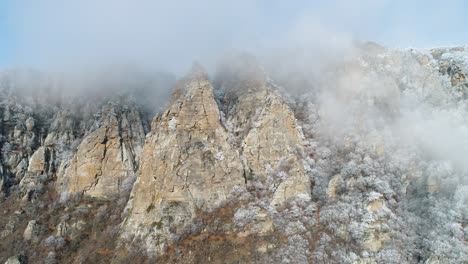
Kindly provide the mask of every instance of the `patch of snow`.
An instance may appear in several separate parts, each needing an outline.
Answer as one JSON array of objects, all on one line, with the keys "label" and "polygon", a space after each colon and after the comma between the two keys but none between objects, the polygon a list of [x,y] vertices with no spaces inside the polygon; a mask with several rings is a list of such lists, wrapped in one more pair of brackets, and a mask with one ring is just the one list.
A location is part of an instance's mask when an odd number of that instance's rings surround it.
[{"label": "patch of snow", "polygon": [[171,131],[175,131],[176,129],[177,124],[177,120],[174,118],[173,118],[168,122],[168,126]]},{"label": "patch of snow", "polygon": [[215,158],[220,161],[224,160],[224,157],[223,152],[219,152],[215,154]]},{"label": "patch of snow", "polygon": [[276,174],[278,175],[276,175],[279,180],[282,181],[286,180],[288,177],[287,173],[283,171],[281,171]]},{"label": "patch of snow", "polygon": [[374,191],[370,192],[368,195],[368,199],[369,201],[373,201],[381,199],[383,196],[382,194]]}]

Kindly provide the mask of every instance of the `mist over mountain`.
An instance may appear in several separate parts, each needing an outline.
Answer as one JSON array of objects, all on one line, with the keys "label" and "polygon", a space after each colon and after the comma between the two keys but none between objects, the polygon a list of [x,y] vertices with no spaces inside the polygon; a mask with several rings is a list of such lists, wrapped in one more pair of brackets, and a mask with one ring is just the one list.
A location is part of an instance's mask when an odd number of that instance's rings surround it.
[{"label": "mist over mountain", "polygon": [[464,5],[460,0],[442,4],[429,1],[422,5],[397,1],[344,1],[283,3],[278,1],[238,1],[231,3],[205,0],[196,2],[178,1],[68,1],[47,0],[0,4],[0,34],[8,36],[0,45],[0,263],[353,263],[422,263],[427,264],[468,263],[468,46],[444,44],[465,42],[461,29]]},{"label": "mist over mountain", "polygon": [[284,60],[282,67],[272,67],[273,57],[265,61],[247,53],[227,55],[210,74],[196,63],[186,76],[177,80],[174,75],[126,67],[68,75],[29,70],[3,71],[1,77],[1,203],[1,259],[23,263],[153,263],[243,262],[336,263],[464,263],[467,258],[467,157],[468,151],[467,94],[468,50],[464,47],[423,50],[396,50],[367,42],[355,44],[334,59],[323,60],[309,71],[299,63]]}]

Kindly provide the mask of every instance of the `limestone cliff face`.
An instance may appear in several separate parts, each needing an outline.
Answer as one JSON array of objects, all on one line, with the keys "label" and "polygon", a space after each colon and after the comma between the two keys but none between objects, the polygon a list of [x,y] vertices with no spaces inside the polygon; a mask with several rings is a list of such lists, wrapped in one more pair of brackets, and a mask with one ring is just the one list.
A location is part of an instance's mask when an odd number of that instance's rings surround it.
[{"label": "limestone cliff face", "polygon": [[69,166],[65,168],[63,174],[59,173],[59,177],[57,183],[57,187],[60,192],[67,192],[73,194],[82,194],[93,197],[100,198],[109,198],[118,194],[121,188],[122,183],[129,177],[133,177],[136,171],[145,135],[142,121],[139,113],[134,107],[130,106],[120,107],[110,103],[103,108],[101,115],[101,121],[97,128],[86,136],[79,145],[71,161]]},{"label": "limestone cliff face", "polygon": [[[196,210],[210,211],[227,200],[234,188],[244,185],[243,169],[238,152],[233,148],[229,134],[220,122],[221,116],[213,94],[213,87],[203,72],[199,69],[194,69],[193,73],[179,84],[172,104],[166,112],[154,119],[151,132],[146,141],[142,156],[140,174],[132,192],[129,208],[130,213],[123,226],[123,236],[128,239],[134,236],[144,240],[149,251],[160,251],[168,244],[171,232],[176,233],[184,228],[192,219]],[[176,230],[169,231],[171,227]]]},{"label": "limestone cliff face", "polygon": [[272,203],[278,204],[293,196],[300,194],[308,195],[310,192],[308,179],[304,172],[304,167],[301,156],[303,152],[302,146],[301,133],[292,112],[286,104],[280,100],[278,96],[267,90],[263,96],[261,92],[256,94],[252,94],[252,98],[263,98],[264,105],[256,110],[258,114],[253,126],[245,138],[242,143],[242,152],[248,167],[253,173],[261,178],[264,178],[271,174],[278,179],[278,185],[274,187],[274,197]]},{"label": "limestone cliff face", "polygon": [[304,171],[304,165],[302,160],[303,152],[303,134],[291,109],[278,92],[274,84],[270,82],[264,72],[256,65],[248,62],[241,72],[231,68],[225,69],[226,75],[222,77],[227,81],[220,84],[225,91],[223,101],[226,105],[227,119],[228,123],[232,124],[233,132],[239,143],[243,161],[246,168],[248,180],[258,180],[268,184],[274,194],[272,204],[281,204],[289,198],[301,194],[309,196],[310,192],[309,180]]}]

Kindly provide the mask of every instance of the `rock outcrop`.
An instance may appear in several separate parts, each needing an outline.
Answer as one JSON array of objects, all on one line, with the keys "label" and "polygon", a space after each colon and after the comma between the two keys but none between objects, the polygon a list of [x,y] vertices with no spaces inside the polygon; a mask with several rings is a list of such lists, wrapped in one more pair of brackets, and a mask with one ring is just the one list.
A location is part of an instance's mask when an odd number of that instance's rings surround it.
[{"label": "rock outcrop", "polygon": [[301,194],[310,196],[310,182],[304,171],[303,156],[303,141],[304,137],[293,112],[279,93],[278,89],[268,78],[261,68],[248,58],[241,62],[229,64],[224,70],[219,84],[224,92],[222,100],[226,107],[227,123],[232,124],[232,129],[240,146],[240,150],[247,173],[247,180],[258,180],[269,185],[274,194],[272,204],[281,204],[289,198]]},{"label": "rock outcrop", "polygon": [[[264,75],[257,76],[248,75],[247,79],[237,82],[239,75],[224,76],[228,81],[237,78],[235,86],[231,86],[221,99],[223,113],[217,104],[212,85],[203,71],[196,67],[189,76],[180,82],[174,93],[174,98],[168,110],[153,120],[152,130],[146,141],[143,152],[139,177],[132,192],[131,199],[127,208],[129,214],[123,226],[122,237],[126,240],[143,241],[148,251],[159,253],[177,237],[191,224],[198,211],[209,212],[228,200],[231,192],[244,186],[258,182],[267,186],[271,197],[269,202],[273,205],[280,205],[290,198],[299,195],[310,197],[309,180],[304,171],[303,156],[303,136],[291,109]],[[273,223],[266,213],[257,221]]]},{"label": "rock outcrop", "polygon": [[27,226],[25,230],[24,231],[23,236],[24,240],[28,240],[35,239],[39,230],[39,226],[36,220],[33,220],[29,221]]},{"label": "rock outcrop", "polygon": [[147,251],[159,252],[170,243],[171,234],[180,233],[192,220],[197,210],[209,211],[214,209],[226,201],[234,189],[240,187],[244,184],[243,169],[238,152],[233,148],[230,136],[220,122],[221,116],[213,94],[213,87],[201,69],[195,68],[190,76],[180,82],[176,90],[172,104],[167,111],[153,120],[151,133],[147,137],[142,156],[140,174],[132,192],[129,208],[129,215],[123,226],[123,236],[128,239],[132,237],[145,240]]},{"label": "rock outcrop", "polygon": [[145,136],[143,124],[140,114],[134,106],[120,105],[109,103],[102,110],[100,123],[96,129],[84,137],[71,161],[71,164],[65,170],[62,177],[58,179],[58,188],[62,193],[67,192],[71,194],[82,194],[93,197],[106,199],[118,195],[121,190],[123,182],[127,179],[133,178],[138,167],[139,159]]},{"label": "rock outcrop", "polygon": [[53,149],[42,146],[35,151],[29,160],[28,169],[26,169],[30,172],[37,173],[48,173],[52,174],[53,172],[53,166],[51,163],[54,159],[53,154],[54,156],[54,151]]}]

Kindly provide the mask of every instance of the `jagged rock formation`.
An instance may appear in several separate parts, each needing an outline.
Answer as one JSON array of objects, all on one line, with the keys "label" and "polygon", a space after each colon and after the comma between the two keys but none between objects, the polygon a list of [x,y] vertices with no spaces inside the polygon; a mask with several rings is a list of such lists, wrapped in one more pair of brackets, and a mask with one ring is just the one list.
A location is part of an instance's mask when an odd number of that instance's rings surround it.
[{"label": "jagged rock formation", "polygon": [[237,150],[233,148],[229,134],[220,123],[220,113],[213,94],[213,88],[206,76],[200,69],[194,69],[191,75],[179,83],[173,102],[167,111],[153,120],[152,130],[146,141],[142,156],[142,163],[139,177],[135,185],[129,207],[130,214],[124,225],[124,236],[128,238],[134,236],[146,240],[148,251],[160,251],[168,244],[171,226],[181,230],[191,222],[196,210],[211,211],[228,199],[230,194],[236,187],[240,188],[244,184],[243,169]]},{"label": "jagged rock formation", "polygon": [[41,173],[46,172],[53,172],[52,169],[52,165],[51,167],[50,161],[55,160],[51,156],[52,149],[42,146],[35,151],[29,160],[29,164],[27,170],[27,171],[32,172],[37,172]]},{"label": "jagged rock formation", "polygon": [[15,102],[15,96],[8,96],[2,103],[2,124],[1,128],[2,142],[2,162],[0,171],[2,175],[2,189],[7,191],[10,186],[19,182],[27,170],[29,157],[32,153],[34,149],[38,144],[38,138],[32,111],[32,108],[27,108]]},{"label": "jagged rock formation", "polygon": [[[179,84],[175,92],[172,104],[167,111],[153,120],[152,131],[145,144],[140,174],[133,191],[128,209],[130,213],[124,225],[123,239],[144,239],[147,250],[161,253],[164,248],[171,243],[170,238],[180,233],[192,222],[197,210],[211,211],[217,208],[224,202],[229,201],[232,192],[249,184],[257,181],[269,184],[272,195],[271,203],[275,205],[284,203],[287,199],[299,195],[310,195],[309,182],[302,163],[302,134],[291,110],[265,79],[261,82],[254,82],[252,86],[237,90],[236,101],[228,113],[228,119],[223,121],[224,117],[215,99],[213,88],[205,73],[196,67],[191,74]],[[271,222],[264,212],[261,221]],[[233,123],[234,129],[225,126]]]},{"label": "jagged rock formation", "polygon": [[71,194],[82,194],[98,198],[109,198],[118,194],[124,181],[128,179],[133,179],[138,166],[139,159],[144,140],[145,134],[142,119],[137,109],[133,106],[125,106],[120,109],[118,106],[110,104],[105,106],[101,113],[101,119],[99,127],[87,135],[79,145],[76,153],[73,157],[70,166],[66,168],[63,176],[58,179],[58,187],[61,192],[67,192]]},{"label": "jagged rock formation", "polygon": [[281,204],[289,198],[299,194],[310,195],[309,180],[304,171],[303,156],[304,137],[295,117],[292,111],[263,71],[253,62],[248,62],[248,57],[246,62],[242,62],[240,66],[246,66],[243,70],[235,69],[236,63],[227,66],[223,71],[219,84],[225,92],[222,100],[226,107],[227,124],[232,125],[232,130],[240,145],[243,161],[251,177],[264,182],[268,182],[274,192],[273,204]]},{"label": "jagged rock formation", "polygon": [[[300,95],[287,90],[288,80],[277,79],[285,88],[275,84],[253,59],[247,56],[226,61],[212,81],[199,66],[176,85],[168,108],[154,116],[146,103],[158,101],[149,95],[159,93],[139,88],[145,81],[109,81],[106,85],[127,86],[139,92],[136,97],[129,91],[110,96],[105,89],[96,96],[64,98],[30,91],[34,87],[58,87],[47,78],[35,78],[26,90],[19,89],[14,77],[0,76],[0,181],[2,188],[0,199],[0,239],[0,261],[20,261],[56,263],[205,263],[278,263],[465,263],[468,255],[468,228],[466,160],[466,78],[468,70],[467,48],[436,49],[429,51],[402,50],[392,51],[373,43],[366,43],[343,61],[303,81],[291,80],[302,85]],[[450,141],[437,134],[450,135]]]},{"label": "jagged rock formation", "polygon": [[[2,212],[9,217],[0,218],[0,237],[15,237],[16,243],[1,244],[1,261],[5,261],[4,257],[17,249],[30,250],[36,246],[43,245],[51,251],[47,255],[46,262],[56,263],[55,258],[64,254],[56,254],[55,250],[64,245],[64,238],[78,243],[89,230],[91,218],[85,219],[91,210],[96,211],[89,203],[84,207],[77,207],[76,212],[68,207],[74,200],[70,202],[68,198],[79,197],[92,197],[107,200],[122,199],[119,204],[111,207],[116,210],[123,206],[132,187],[139,164],[139,156],[141,152],[153,107],[145,104],[157,95],[157,100],[165,100],[161,92],[134,95],[132,90],[116,90],[116,95],[109,96],[109,94],[69,95],[67,88],[35,73],[29,78],[30,73],[2,72],[0,78],[0,178],[1,190],[0,195]],[[139,79],[139,82],[129,81],[139,93],[148,89],[148,85],[159,85],[158,76],[153,79]],[[41,261],[36,255],[31,261]],[[26,247],[22,243],[34,246]],[[59,214],[56,210],[62,210]]]}]

